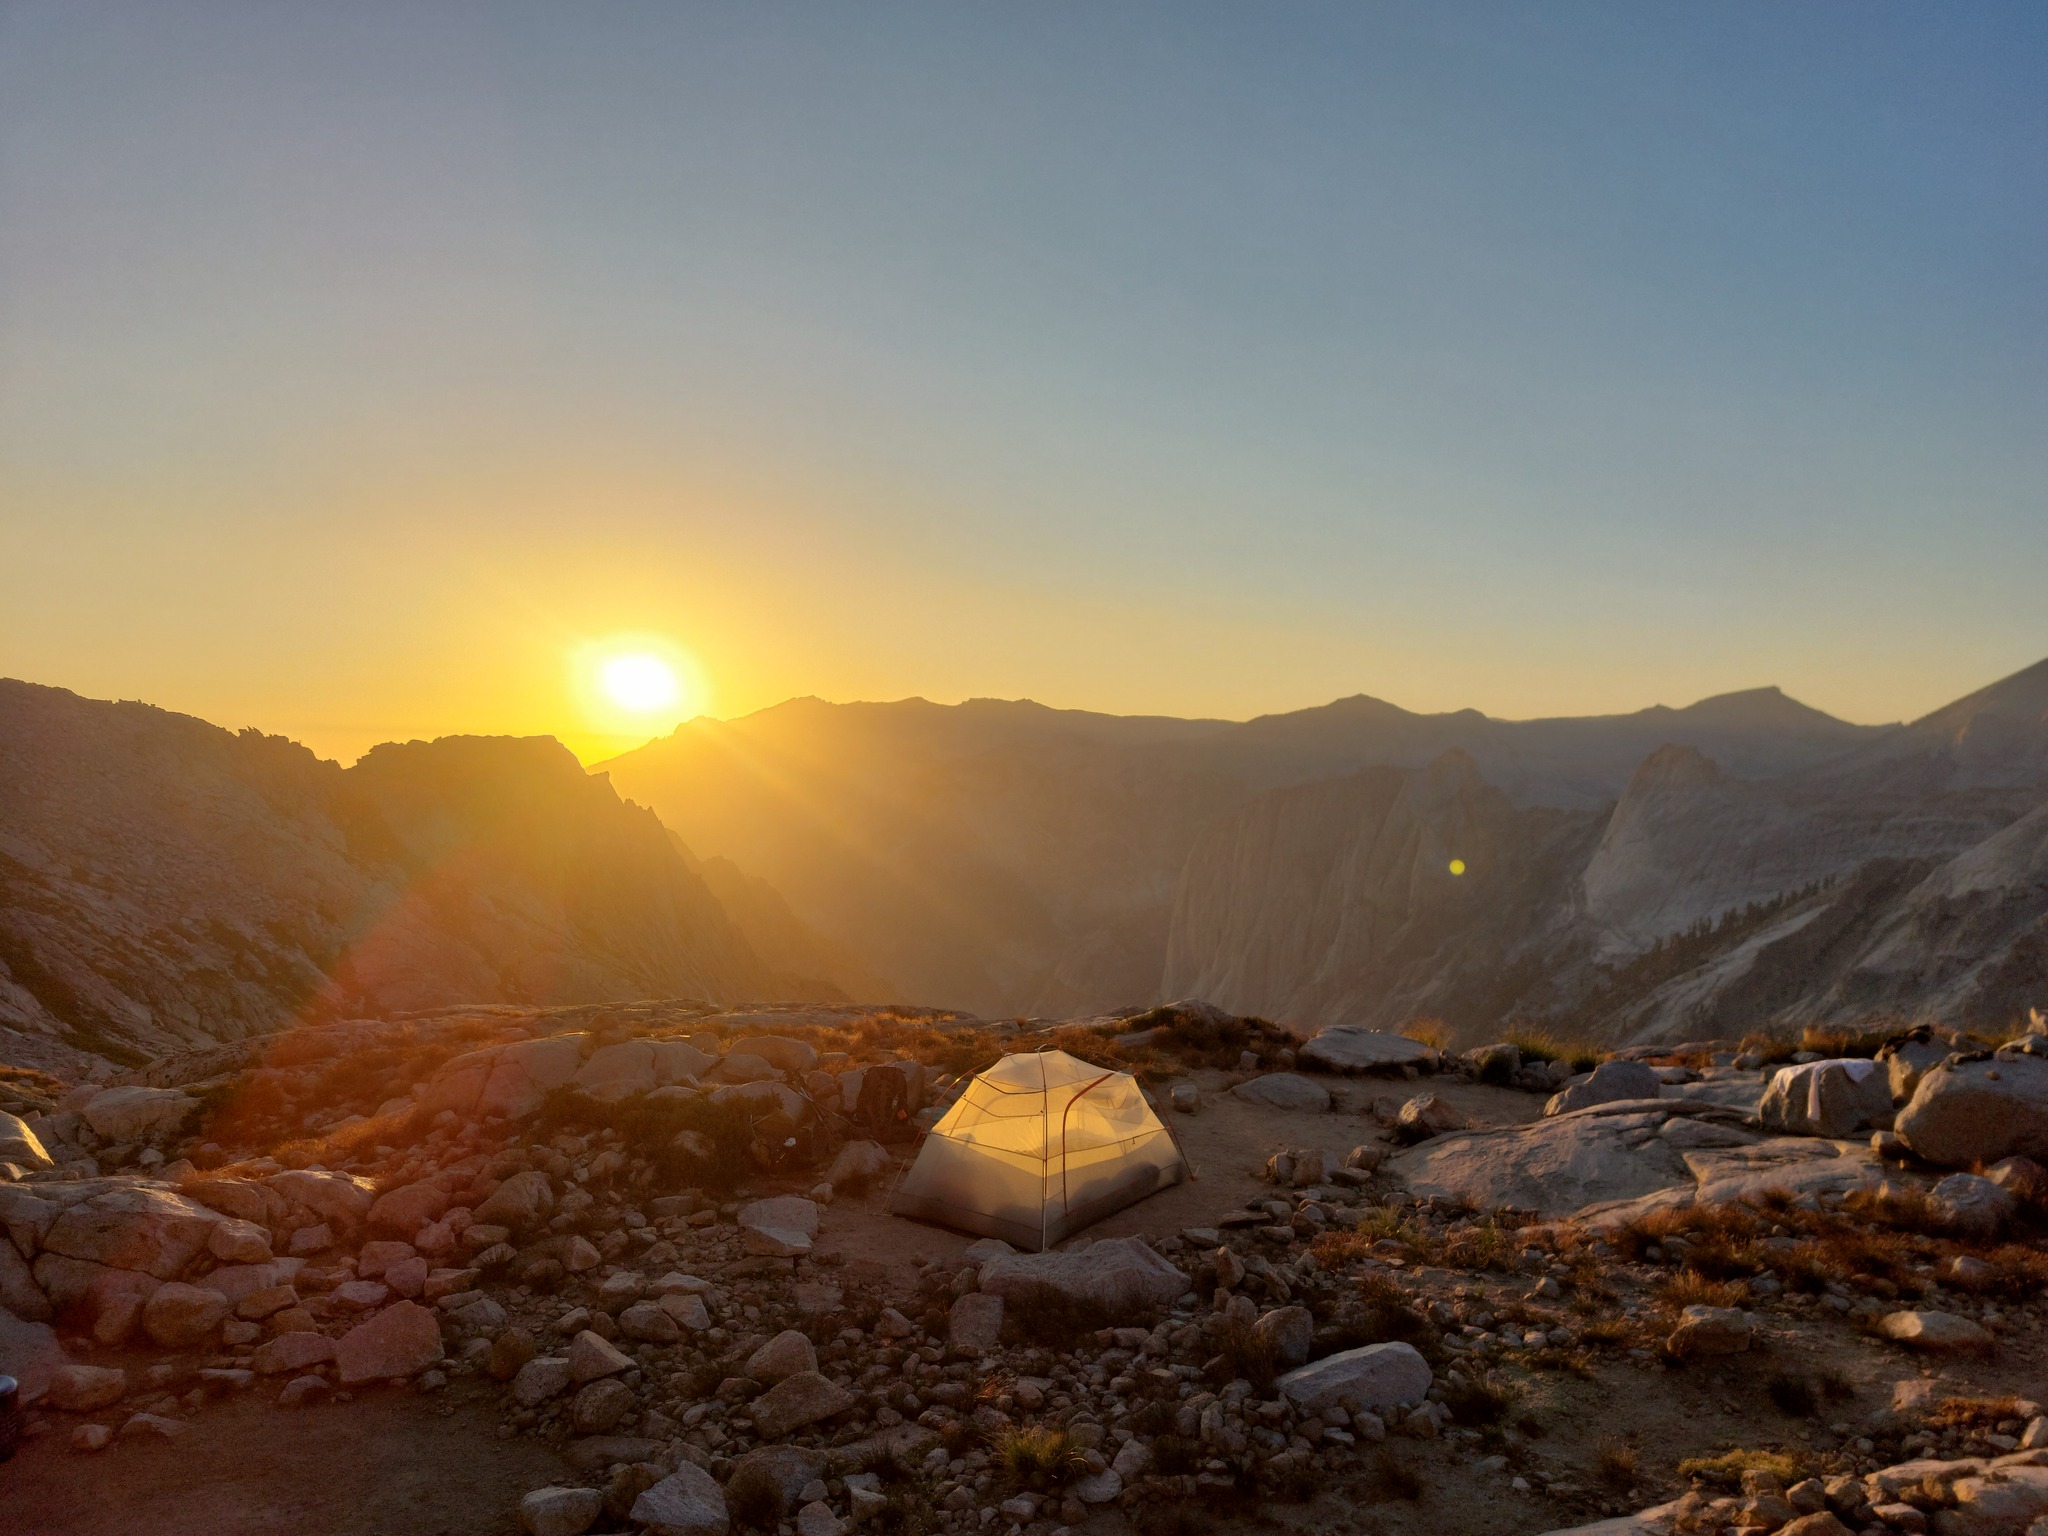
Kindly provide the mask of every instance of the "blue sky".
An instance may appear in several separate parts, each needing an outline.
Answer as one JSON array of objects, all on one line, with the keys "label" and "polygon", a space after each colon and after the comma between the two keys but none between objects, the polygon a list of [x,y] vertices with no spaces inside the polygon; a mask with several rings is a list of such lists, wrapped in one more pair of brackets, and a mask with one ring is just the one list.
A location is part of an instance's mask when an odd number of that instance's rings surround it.
[{"label": "blue sky", "polygon": [[1413,707],[1519,715],[1625,709],[1769,681],[1853,719],[1909,717],[2048,653],[2047,15],[2037,7],[1844,5],[720,6],[0,5],[0,558],[36,575],[0,613],[0,671],[286,731],[346,755],[390,734],[549,729],[595,751],[636,726],[580,715],[567,656],[610,633],[655,635],[694,659],[704,707],[729,715],[786,697],[1009,696],[1128,711],[1246,715],[1364,690]]}]

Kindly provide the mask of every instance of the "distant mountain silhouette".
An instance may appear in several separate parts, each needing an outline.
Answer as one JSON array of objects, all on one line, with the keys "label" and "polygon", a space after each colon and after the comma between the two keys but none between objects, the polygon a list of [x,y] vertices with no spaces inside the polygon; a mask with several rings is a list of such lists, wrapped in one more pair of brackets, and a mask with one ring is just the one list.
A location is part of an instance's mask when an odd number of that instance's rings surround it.
[{"label": "distant mountain silhouette", "polygon": [[[1237,1004],[1284,1016],[1310,995],[1297,985],[1232,989],[1259,967],[1228,949],[1196,962],[1202,941],[1179,926],[1219,895],[1201,861],[1220,846],[1247,857],[1236,820],[1263,796],[1328,784],[1370,768],[1420,772],[1454,753],[1515,813],[1605,818],[1647,757],[1670,745],[1702,753],[1723,774],[1767,781],[1819,768],[1881,742],[1901,729],[1846,724],[1768,687],[1616,716],[1501,721],[1471,710],[1424,716],[1364,695],[1241,723],[1115,717],[984,699],[949,708],[921,701],[840,705],[802,699],[731,722],[699,721],[604,766],[624,793],[655,808],[691,847],[721,854],[772,883],[804,919],[898,982],[908,996],[991,1013],[1080,1013],[1221,986]],[[1241,889],[1221,933],[1279,921],[1282,908]],[[1355,829],[1331,824],[1321,834],[1328,849],[1346,845]],[[1575,886],[1551,903],[1582,908]]]},{"label": "distant mountain silhouette", "polygon": [[62,690],[0,680],[0,1027],[16,1032],[7,1059],[80,1049],[127,1060],[259,1033],[311,1012],[387,1012],[459,1003],[604,1001],[663,996],[732,1000],[839,996],[829,981],[788,976],[757,953],[651,812],[628,805],[552,739],[456,738],[380,746],[347,770],[281,738],[229,731],[143,704],[91,701]]}]

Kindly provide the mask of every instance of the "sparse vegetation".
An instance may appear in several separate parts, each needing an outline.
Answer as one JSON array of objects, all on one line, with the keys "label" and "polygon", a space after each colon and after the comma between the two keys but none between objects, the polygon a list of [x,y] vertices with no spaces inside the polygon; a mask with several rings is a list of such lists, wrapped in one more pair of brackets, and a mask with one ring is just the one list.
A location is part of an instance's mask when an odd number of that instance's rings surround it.
[{"label": "sparse vegetation", "polygon": [[1590,1071],[1604,1059],[1605,1052],[1587,1042],[1569,1040],[1550,1032],[1524,1027],[1511,1031],[1505,1036],[1506,1042],[1516,1046],[1524,1062],[1564,1061],[1576,1072]]},{"label": "sparse vegetation", "polygon": [[1012,1491],[1047,1491],[1078,1477],[1087,1467],[1081,1451],[1063,1429],[1032,1425],[1010,1426],[1000,1431],[992,1445],[993,1460]]},{"label": "sparse vegetation", "polygon": [[1792,1454],[1762,1448],[1736,1448],[1708,1457],[1687,1458],[1678,1464],[1677,1472],[1680,1477],[1697,1479],[1714,1485],[1740,1488],[1743,1472],[1756,1471],[1768,1474],[1786,1485],[1796,1481],[1800,1473],[1800,1464]]},{"label": "sparse vegetation", "polygon": [[1637,1449],[1626,1441],[1612,1437],[1603,1437],[1596,1446],[1595,1469],[1602,1481],[1615,1488],[1625,1489],[1634,1485],[1640,1476],[1640,1458]]}]

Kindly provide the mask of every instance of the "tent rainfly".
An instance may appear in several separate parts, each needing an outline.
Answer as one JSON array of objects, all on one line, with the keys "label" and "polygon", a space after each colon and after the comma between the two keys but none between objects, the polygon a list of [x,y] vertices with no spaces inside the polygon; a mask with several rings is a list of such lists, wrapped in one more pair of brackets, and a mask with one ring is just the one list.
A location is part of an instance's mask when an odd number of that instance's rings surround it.
[{"label": "tent rainfly", "polygon": [[971,1081],[951,1109],[937,1122],[890,1202],[894,1213],[1004,1240],[1024,1251],[1041,1251],[1104,1217],[1186,1177],[1188,1168],[1175,1141],[1130,1074],[1097,1067],[1058,1050],[1006,1056]]}]

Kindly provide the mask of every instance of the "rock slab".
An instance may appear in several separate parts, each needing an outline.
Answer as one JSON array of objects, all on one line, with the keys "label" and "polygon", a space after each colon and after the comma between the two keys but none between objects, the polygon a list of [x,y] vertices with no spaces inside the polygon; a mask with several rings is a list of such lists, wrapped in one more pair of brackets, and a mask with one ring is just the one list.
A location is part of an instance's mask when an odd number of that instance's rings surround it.
[{"label": "rock slab", "polygon": [[1285,1373],[1276,1384],[1278,1390],[1302,1409],[1315,1414],[1337,1406],[1350,1412],[1380,1410],[1424,1401],[1433,1381],[1433,1374],[1425,1358],[1408,1343],[1385,1342],[1340,1352]]}]

